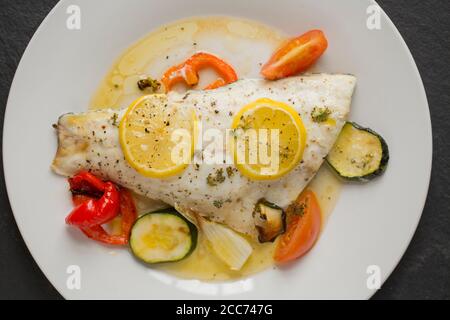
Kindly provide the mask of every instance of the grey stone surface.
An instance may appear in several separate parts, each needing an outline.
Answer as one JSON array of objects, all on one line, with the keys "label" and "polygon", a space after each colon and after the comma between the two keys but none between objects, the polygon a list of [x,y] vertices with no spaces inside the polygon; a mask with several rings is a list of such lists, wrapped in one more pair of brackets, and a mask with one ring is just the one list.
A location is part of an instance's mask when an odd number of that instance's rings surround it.
[{"label": "grey stone surface", "polygon": [[[381,289],[375,294],[374,299],[450,299],[450,110],[450,0],[378,0],[380,4],[395,23],[409,46],[421,72],[428,96],[432,117],[434,149],[432,178],[429,194],[421,222],[408,250],[396,269]],[[61,297],[47,280],[30,255],[22,239],[14,220],[9,204],[4,183],[3,168],[1,168],[0,183],[0,299],[61,299]],[[55,4],[57,0],[0,0],[0,129],[3,129],[3,117],[10,85],[21,56],[33,34],[43,19]],[[421,151],[412,149],[412,154]]]}]

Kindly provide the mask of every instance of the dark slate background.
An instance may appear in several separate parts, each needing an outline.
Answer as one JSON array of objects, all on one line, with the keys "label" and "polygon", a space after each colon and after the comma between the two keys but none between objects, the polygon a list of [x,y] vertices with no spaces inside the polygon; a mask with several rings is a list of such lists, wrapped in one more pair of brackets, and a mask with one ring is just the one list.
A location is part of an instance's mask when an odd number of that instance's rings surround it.
[{"label": "dark slate background", "polygon": [[[430,190],[421,222],[410,246],[400,263],[380,291],[375,294],[374,299],[450,299],[450,111],[450,21],[450,0],[379,0],[378,2],[392,19],[405,39],[417,63],[425,85],[431,111],[434,144],[433,169]],[[1,168],[0,185],[0,299],[58,299],[62,298],[47,280],[34,261],[23,241],[16,225],[9,205],[4,182],[3,168]],[[21,56],[33,34],[57,0],[0,0],[0,123],[2,132],[4,112],[10,85]]]}]

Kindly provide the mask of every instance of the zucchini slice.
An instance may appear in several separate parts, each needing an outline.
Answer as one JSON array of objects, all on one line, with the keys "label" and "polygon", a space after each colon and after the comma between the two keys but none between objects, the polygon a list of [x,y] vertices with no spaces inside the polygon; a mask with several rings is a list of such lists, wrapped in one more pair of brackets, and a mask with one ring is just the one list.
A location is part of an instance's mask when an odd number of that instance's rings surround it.
[{"label": "zucchini slice", "polygon": [[335,145],[327,157],[328,164],[336,171],[338,175],[346,180],[350,181],[367,182],[383,174],[387,167],[389,159],[389,151],[388,146],[384,139],[377,133],[370,129],[362,127],[355,123],[347,122],[344,126]]},{"label": "zucchini slice", "polygon": [[271,203],[264,199],[260,199],[257,203],[254,210],[253,215],[255,221],[255,225],[259,235],[258,239],[260,243],[269,242],[273,242],[278,235],[284,233],[285,229],[285,214],[282,208],[279,207],[272,203]]},{"label": "zucchini slice", "polygon": [[178,261],[187,257],[195,249],[197,242],[197,230],[195,226],[175,211],[158,212],[150,213],[139,217],[132,228],[129,243],[134,256],[146,263],[151,264],[157,263]]}]

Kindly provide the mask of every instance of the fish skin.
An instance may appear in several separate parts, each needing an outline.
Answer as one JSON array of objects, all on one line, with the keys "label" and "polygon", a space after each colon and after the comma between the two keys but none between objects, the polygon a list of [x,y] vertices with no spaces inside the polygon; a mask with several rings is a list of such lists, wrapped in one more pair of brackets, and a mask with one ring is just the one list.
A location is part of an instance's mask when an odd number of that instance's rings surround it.
[{"label": "fish skin", "polygon": [[[200,165],[199,169],[193,164],[189,165],[186,170],[175,176],[163,179],[155,179],[142,176],[131,167],[125,159],[119,143],[118,125],[126,110],[105,109],[78,114],[67,114],[60,117],[57,124],[58,148],[52,166],[53,172],[65,176],[72,176],[81,170],[89,170],[101,177],[128,188],[141,195],[173,205],[184,207],[216,222],[223,223],[235,230],[256,239],[257,234],[252,215],[255,204],[259,199],[264,198],[285,209],[308,184],[320,167],[333,145],[347,118],[350,108],[352,96],[356,85],[356,78],[350,75],[311,74],[271,82],[260,79],[250,79],[240,80],[227,86],[207,91],[190,91],[186,94],[171,92],[166,96],[167,103],[194,107],[197,115],[201,115],[203,129],[216,128],[223,130],[230,128],[233,118],[229,113],[236,114],[244,106],[260,98],[268,98],[286,103],[294,108],[300,115],[307,131],[307,141],[302,162],[290,172],[277,180],[267,181],[251,181],[237,172],[216,187],[207,184],[207,176],[219,169],[226,171],[228,164]],[[327,107],[331,112],[330,116],[336,121],[334,126],[316,123],[311,118],[311,113],[314,107]],[[213,204],[215,200],[223,203],[220,208]]]}]

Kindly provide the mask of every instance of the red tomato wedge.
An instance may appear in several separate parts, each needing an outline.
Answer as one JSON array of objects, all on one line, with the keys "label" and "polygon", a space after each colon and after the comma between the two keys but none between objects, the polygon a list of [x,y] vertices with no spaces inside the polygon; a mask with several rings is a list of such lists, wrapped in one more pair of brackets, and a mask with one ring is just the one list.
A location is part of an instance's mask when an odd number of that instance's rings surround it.
[{"label": "red tomato wedge", "polygon": [[292,205],[288,207],[286,212],[287,216],[287,230],[280,238],[275,250],[274,259],[278,264],[286,263],[301,257],[311,249],[315,243],[320,232],[321,224],[321,209],[314,192],[307,190],[302,193]]},{"label": "red tomato wedge", "polygon": [[268,80],[275,80],[291,76],[307,70],[311,66],[318,60],[328,47],[328,42],[323,32],[319,30],[312,30],[296,38],[290,40],[278,49],[266,64],[262,67],[261,74]]}]

